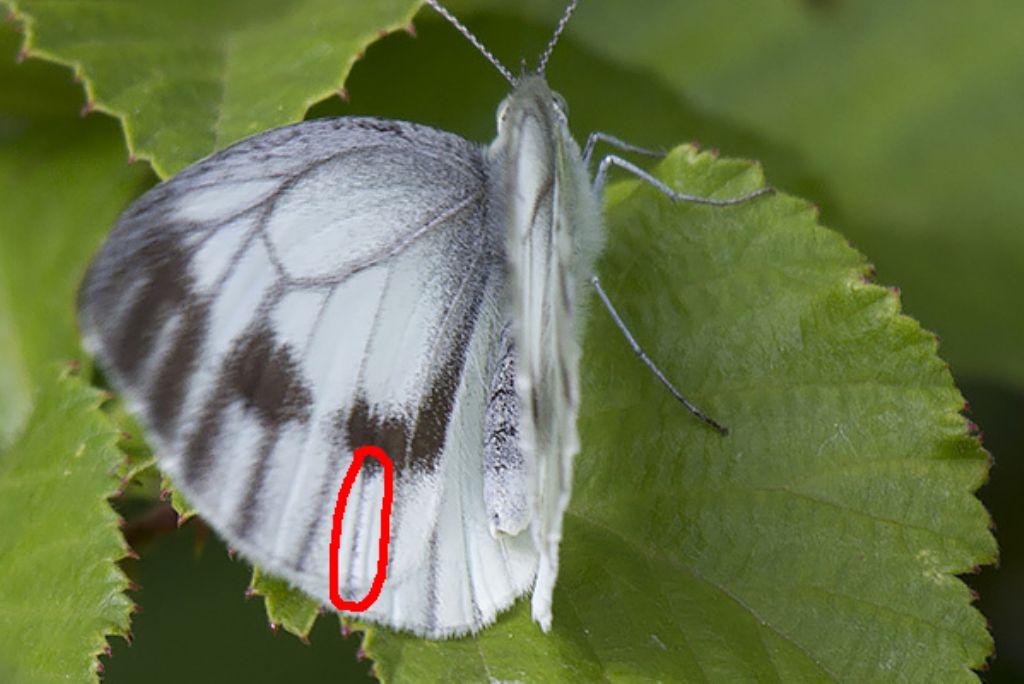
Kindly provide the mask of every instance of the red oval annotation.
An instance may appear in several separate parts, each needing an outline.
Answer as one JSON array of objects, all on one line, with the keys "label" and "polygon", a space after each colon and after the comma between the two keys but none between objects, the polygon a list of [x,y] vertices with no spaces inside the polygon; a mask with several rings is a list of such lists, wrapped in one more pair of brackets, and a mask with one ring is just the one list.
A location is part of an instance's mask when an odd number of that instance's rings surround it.
[{"label": "red oval annotation", "polygon": [[[330,600],[336,609],[352,612],[361,612],[366,610],[379,598],[386,576],[390,535],[390,522],[393,494],[393,463],[383,450],[375,446],[369,445],[356,448],[353,460],[345,476],[338,494],[333,520],[330,542],[329,561],[330,565],[329,580]],[[349,601],[341,597],[339,591],[339,558],[342,524],[348,499],[363,462],[367,456],[377,459],[383,467],[384,489],[381,511],[379,549],[376,574],[367,595],[360,600]]]}]

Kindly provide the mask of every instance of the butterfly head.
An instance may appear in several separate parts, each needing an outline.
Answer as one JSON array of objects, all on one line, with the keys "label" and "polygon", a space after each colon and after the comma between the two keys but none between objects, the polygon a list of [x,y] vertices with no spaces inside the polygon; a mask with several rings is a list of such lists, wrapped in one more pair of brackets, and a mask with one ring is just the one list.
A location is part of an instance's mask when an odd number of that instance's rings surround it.
[{"label": "butterfly head", "polygon": [[[564,98],[549,87],[543,75],[529,74],[518,79],[512,91],[499,106],[497,113],[497,124],[498,134],[493,146],[507,150],[520,149],[525,151],[536,150],[536,156],[543,157],[551,152],[541,152],[555,149],[557,139],[568,137],[568,107]],[[541,164],[551,160],[537,159]]]},{"label": "butterfly head", "polygon": [[502,101],[497,111],[497,121],[499,134],[511,126],[521,126],[523,118],[535,118],[548,127],[553,127],[557,122],[568,123],[568,105],[564,97],[550,88],[544,76],[540,74],[527,74],[517,80],[511,93]]}]

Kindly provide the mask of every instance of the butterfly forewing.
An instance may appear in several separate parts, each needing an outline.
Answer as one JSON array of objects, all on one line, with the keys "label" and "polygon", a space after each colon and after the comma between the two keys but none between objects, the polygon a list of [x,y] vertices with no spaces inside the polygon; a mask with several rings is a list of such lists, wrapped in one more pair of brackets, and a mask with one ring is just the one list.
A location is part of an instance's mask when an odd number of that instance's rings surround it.
[{"label": "butterfly forewing", "polygon": [[[494,188],[480,149],[456,136],[413,124],[362,118],[310,121],[257,136],[202,161],[146,194],[125,213],[89,270],[80,294],[79,314],[86,344],[146,424],[162,467],[226,540],[250,558],[327,603],[331,520],[339,487],[357,446],[373,443],[385,450],[396,466],[388,578],[379,599],[362,617],[430,636],[464,633],[487,624],[534,580],[537,554],[529,534],[492,536],[483,504],[484,415],[500,350],[495,343],[507,323],[504,219],[493,205]],[[383,477],[365,465],[346,507],[340,556],[341,596],[356,600],[367,592],[376,569]]]}]

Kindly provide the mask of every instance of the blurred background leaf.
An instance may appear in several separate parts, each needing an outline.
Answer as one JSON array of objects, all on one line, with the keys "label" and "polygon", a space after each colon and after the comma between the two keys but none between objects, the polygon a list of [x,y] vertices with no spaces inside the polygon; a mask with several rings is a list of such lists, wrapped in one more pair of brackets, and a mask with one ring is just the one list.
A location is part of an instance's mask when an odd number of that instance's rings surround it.
[{"label": "blurred background leaf", "polygon": [[[133,644],[113,639],[111,656],[103,659],[105,668],[104,683],[117,684],[144,682],[155,684],[179,684],[183,682],[374,682],[369,674],[372,662],[356,658],[363,637],[358,632],[343,638],[336,619],[319,619],[305,644],[288,633],[271,631],[262,599],[244,600],[244,591],[252,571],[243,561],[230,559],[226,547],[196,518],[174,532],[140,543],[142,559],[127,563],[128,574],[142,588],[134,595],[144,610],[132,618]],[[154,525],[152,519],[136,517],[139,533]],[[175,517],[167,508],[160,515]]]}]

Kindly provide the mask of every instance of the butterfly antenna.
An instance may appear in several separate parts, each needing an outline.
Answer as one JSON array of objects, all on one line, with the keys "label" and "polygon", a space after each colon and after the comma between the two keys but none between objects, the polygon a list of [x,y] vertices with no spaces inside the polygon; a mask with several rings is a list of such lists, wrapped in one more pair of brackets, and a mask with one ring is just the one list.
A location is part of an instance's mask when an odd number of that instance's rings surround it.
[{"label": "butterfly antenna", "polygon": [[425,2],[440,14],[460,32],[482,54],[492,63],[509,83],[514,86],[516,81],[512,74],[482,43],[473,33],[452,14],[436,0],[425,0]]},{"label": "butterfly antenna", "polygon": [[547,63],[554,49],[570,18],[577,6],[579,0],[572,0],[566,8],[547,45],[540,59],[538,69],[538,73],[543,74],[545,71]]}]

